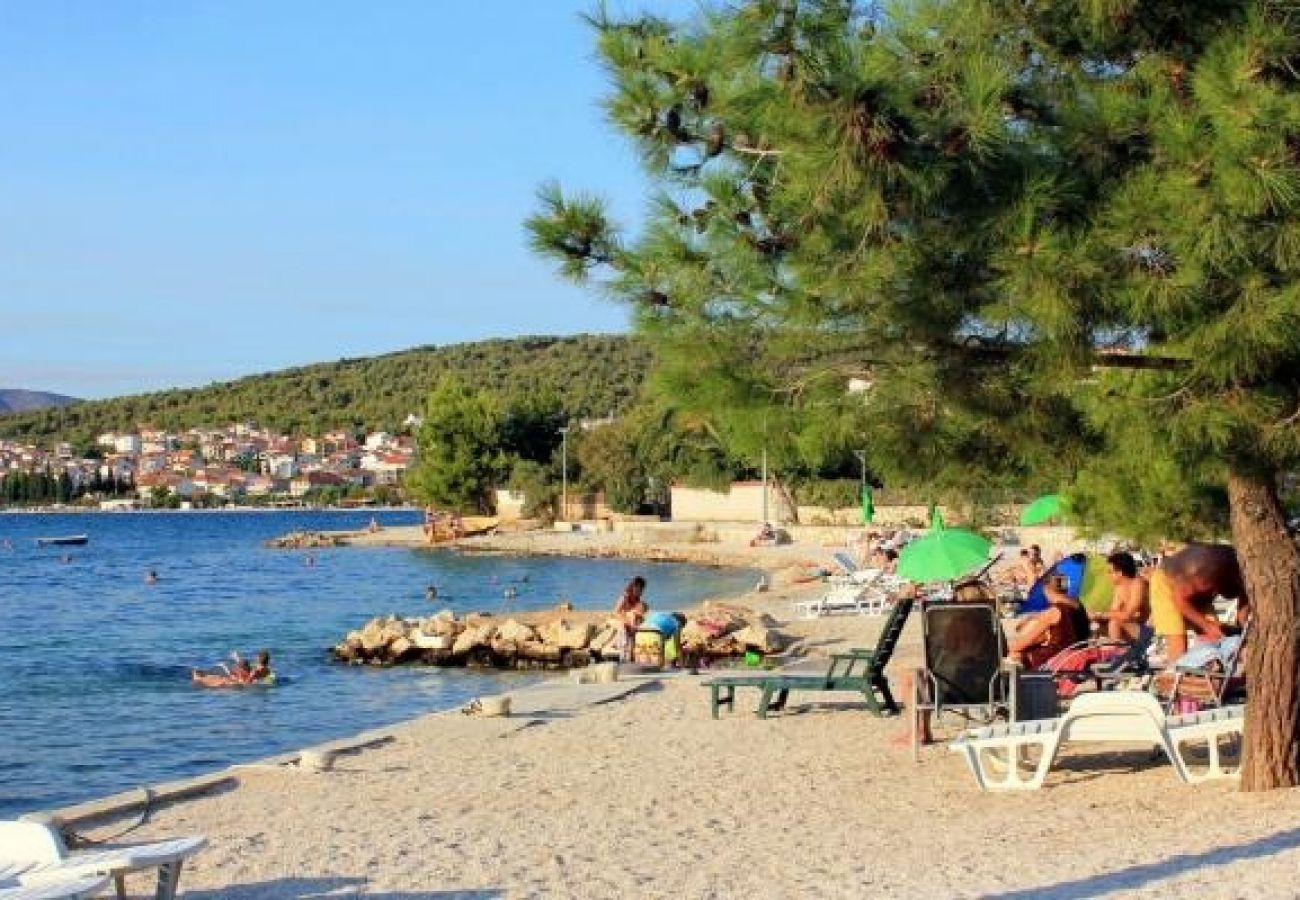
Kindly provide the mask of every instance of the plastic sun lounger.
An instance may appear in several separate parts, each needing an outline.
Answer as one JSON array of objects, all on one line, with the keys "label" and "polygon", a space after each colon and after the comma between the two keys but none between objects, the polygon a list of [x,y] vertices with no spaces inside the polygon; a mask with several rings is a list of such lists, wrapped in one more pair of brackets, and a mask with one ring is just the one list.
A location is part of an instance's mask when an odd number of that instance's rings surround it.
[{"label": "plastic sun lounger", "polygon": [[[1162,700],[1167,712],[1172,712],[1178,701],[1185,699],[1216,707],[1224,706],[1230,695],[1243,695],[1247,689],[1243,669],[1244,649],[1250,630],[1249,623],[1237,638],[1226,638],[1218,645],[1204,645],[1190,649],[1187,658],[1200,651],[1202,658],[1200,664],[1189,664],[1182,660],[1176,661],[1172,669],[1156,675],[1151,685],[1152,692]],[[1229,641],[1227,650],[1223,644]]]},{"label": "plastic sun lounger", "polygon": [[913,599],[905,598],[895,604],[883,628],[874,650],[855,648],[848,653],[833,655],[826,675],[796,675],[773,673],[765,675],[720,677],[703,683],[710,689],[711,718],[718,719],[720,706],[734,707],[736,688],[751,687],[759,690],[760,698],[756,713],[759,718],[766,718],[768,712],[783,710],[791,692],[857,692],[862,694],[869,710],[875,715],[894,714],[899,710],[884,673],[914,603]]},{"label": "plastic sun lounger", "polygon": [[792,604],[793,609],[805,619],[815,619],[825,615],[844,613],[868,615],[882,615],[890,608],[891,602],[888,593],[880,587],[869,585],[838,586],[816,600],[800,601]]},{"label": "plastic sun lounger", "polygon": [[88,898],[104,888],[109,883],[109,875],[98,875],[52,876],[19,883],[0,878],[0,900],[67,900],[71,898]]},{"label": "plastic sun lounger", "polygon": [[[1197,783],[1213,779],[1235,777],[1237,770],[1224,765],[1219,749],[1219,739],[1230,736],[1240,738],[1244,721],[1244,706],[1227,707],[1180,716],[1166,717],[1158,701],[1146,691],[1114,691],[1081,694],[1063,717],[995,725],[970,731],[949,746],[952,751],[963,755],[981,790],[1040,789],[1062,744],[1074,742],[1158,745],[1170,761],[1178,778],[1185,783]],[[1204,743],[1208,749],[1208,763],[1205,771],[1195,771],[1189,764],[1186,745]],[[1036,747],[1039,752],[1036,763],[1027,752]]]},{"label": "plastic sun lounger", "polygon": [[101,874],[112,876],[119,898],[125,897],[124,878],[131,872],[157,868],[156,900],[171,900],[175,897],[184,861],[207,845],[204,837],[188,837],[146,844],[126,845],[109,849],[85,851],[69,851],[59,830],[46,824],[20,821],[2,821],[0,825],[0,866],[8,866],[21,879],[43,879],[65,873],[78,875]]},{"label": "plastic sun lounger", "polygon": [[53,872],[47,875],[37,874],[24,881],[14,881],[0,877],[0,900],[65,900],[65,898],[89,898],[109,884],[109,876],[104,874],[93,874],[71,875]]}]

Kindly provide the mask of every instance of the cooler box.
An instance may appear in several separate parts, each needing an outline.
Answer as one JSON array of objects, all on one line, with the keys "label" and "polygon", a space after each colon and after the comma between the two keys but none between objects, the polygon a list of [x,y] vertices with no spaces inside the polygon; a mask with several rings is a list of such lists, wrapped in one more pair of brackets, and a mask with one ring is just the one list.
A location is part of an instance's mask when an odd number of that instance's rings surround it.
[{"label": "cooler box", "polygon": [[635,632],[633,651],[633,662],[650,667],[661,668],[665,665],[665,643],[663,633],[656,629],[642,627]]}]

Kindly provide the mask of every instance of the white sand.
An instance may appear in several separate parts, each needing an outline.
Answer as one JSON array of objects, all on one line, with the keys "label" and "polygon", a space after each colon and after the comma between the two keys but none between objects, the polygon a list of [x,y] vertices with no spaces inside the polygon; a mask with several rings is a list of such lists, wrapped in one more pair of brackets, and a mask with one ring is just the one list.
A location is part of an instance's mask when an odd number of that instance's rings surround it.
[{"label": "white sand", "polygon": [[[895,742],[904,720],[872,718],[853,698],[795,694],[788,711],[760,722],[745,707],[712,722],[705,690],[688,677],[675,677],[608,705],[561,710],[532,724],[440,714],[404,726],[394,743],[341,759],[336,772],[248,771],[237,790],[161,809],[131,840],[201,832],[212,842],[184,874],[185,897],[229,900],[367,895],[386,898],[505,897],[939,897],[1076,898],[1106,896],[1295,897],[1300,867],[1300,794],[1294,791],[1242,796],[1227,782],[1185,787],[1145,750],[1100,755],[1066,752],[1041,792],[980,794],[960,759],[940,745],[926,750],[919,764]],[[844,617],[794,625],[812,654],[872,642],[881,620]],[[891,670],[894,679],[917,659],[918,628],[913,620]],[[783,617],[792,591],[782,590],[759,601]],[[136,876],[131,889],[143,893],[149,882]]]}]

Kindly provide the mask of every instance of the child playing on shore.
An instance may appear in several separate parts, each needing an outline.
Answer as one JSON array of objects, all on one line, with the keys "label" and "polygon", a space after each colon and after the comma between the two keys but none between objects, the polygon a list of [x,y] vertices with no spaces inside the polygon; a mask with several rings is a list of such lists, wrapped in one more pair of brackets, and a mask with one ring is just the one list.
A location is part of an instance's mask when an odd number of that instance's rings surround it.
[{"label": "child playing on shore", "polygon": [[616,605],[614,613],[620,624],[619,644],[620,662],[632,662],[635,632],[644,620],[648,612],[648,607],[643,598],[646,581],[642,576],[636,576],[627,583]]}]

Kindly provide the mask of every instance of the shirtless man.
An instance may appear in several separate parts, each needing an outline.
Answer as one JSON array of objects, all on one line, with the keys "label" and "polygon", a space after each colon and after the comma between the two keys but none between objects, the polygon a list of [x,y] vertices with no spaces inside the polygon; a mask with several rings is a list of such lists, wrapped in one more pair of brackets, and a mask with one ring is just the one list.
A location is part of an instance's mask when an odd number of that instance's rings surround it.
[{"label": "shirtless man", "polygon": [[1116,552],[1107,557],[1110,578],[1114,587],[1113,600],[1109,610],[1090,614],[1089,619],[1102,624],[1106,636],[1114,640],[1131,642],[1137,639],[1141,626],[1150,616],[1150,607],[1147,582],[1139,576],[1136,561],[1128,552]]}]

